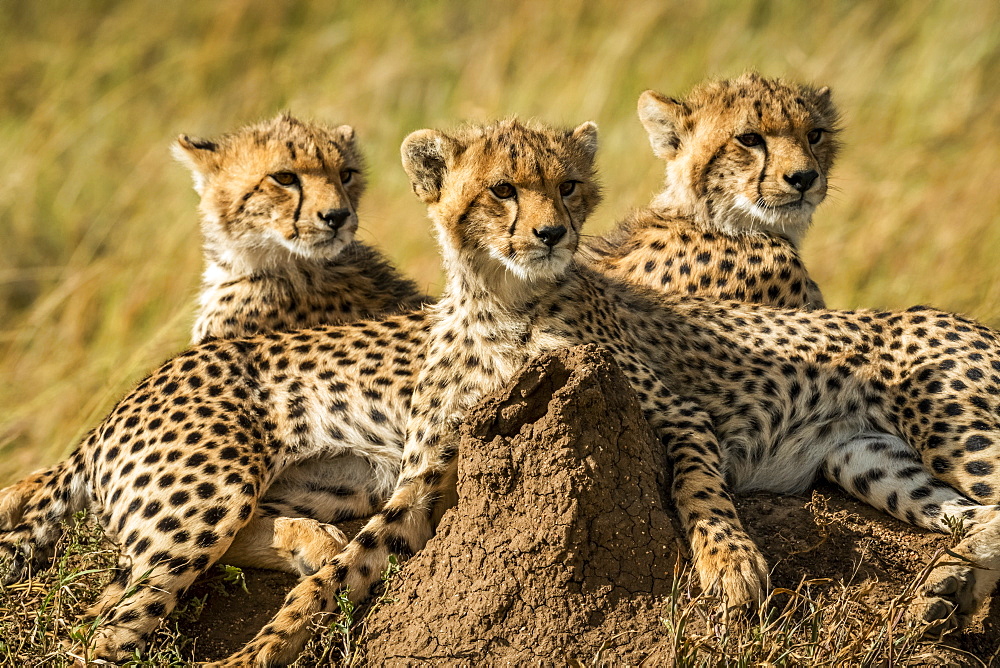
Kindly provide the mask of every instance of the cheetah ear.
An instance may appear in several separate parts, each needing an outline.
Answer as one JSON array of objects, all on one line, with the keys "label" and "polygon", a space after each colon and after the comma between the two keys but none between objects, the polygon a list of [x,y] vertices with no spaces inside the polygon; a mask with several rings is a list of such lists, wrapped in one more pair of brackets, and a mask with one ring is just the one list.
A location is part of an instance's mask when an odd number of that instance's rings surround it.
[{"label": "cheetah ear", "polygon": [[819,113],[826,117],[826,122],[833,126],[837,124],[839,118],[839,114],[833,101],[831,91],[828,85],[818,89],[807,89],[807,92],[811,92],[812,96],[812,100]]},{"label": "cheetah ear", "polygon": [[585,156],[590,163],[594,161],[598,147],[598,127],[596,123],[589,121],[578,126],[572,131],[571,136],[583,152]]},{"label": "cheetah ear", "polygon": [[334,132],[339,138],[348,143],[353,143],[355,140],[355,131],[353,127],[349,125],[341,125],[334,130]]},{"label": "cheetah ear", "polygon": [[836,114],[835,106],[832,98],[831,89],[827,86],[825,86],[815,91],[814,95],[817,106],[821,109],[830,113]]},{"label": "cheetah ear", "polygon": [[217,170],[219,165],[219,145],[213,141],[189,137],[188,135],[181,134],[172,148],[172,154],[178,161],[184,164],[191,170],[194,181],[194,187],[198,194],[202,194],[207,177]]},{"label": "cheetah ear", "polygon": [[456,146],[454,140],[438,131],[426,129],[414,132],[406,137],[401,146],[401,153],[403,166],[409,178],[414,192],[423,201],[429,204],[439,200],[444,178],[448,169],[448,162],[453,157]]},{"label": "cheetah ear", "polygon": [[679,131],[680,121],[687,113],[687,109],[683,102],[662,95],[652,90],[647,90],[640,95],[638,102],[638,115],[647,132],[655,156],[664,159],[671,159],[677,152],[681,144]]}]

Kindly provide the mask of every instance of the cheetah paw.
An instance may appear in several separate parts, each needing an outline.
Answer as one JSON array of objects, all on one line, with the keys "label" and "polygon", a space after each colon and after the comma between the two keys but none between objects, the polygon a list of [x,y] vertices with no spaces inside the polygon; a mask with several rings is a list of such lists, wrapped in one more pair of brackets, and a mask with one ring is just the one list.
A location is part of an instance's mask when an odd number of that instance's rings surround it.
[{"label": "cheetah paw", "polygon": [[[85,634],[75,632],[69,637],[63,639],[59,642],[63,651],[74,660],[73,666],[88,666],[121,663],[135,658],[145,644],[137,640],[122,641],[115,629],[103,627],[97,629],[94,635],[84,640]],[[81,622],[77,622],[77,630],[81,629]],[[135,636],[129,632],[128,637]]]},{"label": "cheetah paw", "polygon": [[0,543],[0,583],[7,585],[21,581],[29,577],[32,572],[40,569],[42,560],[35,558],[34,551],[30,546],[23,542],[17,545],[9,543]]},{"label": "cheetah paw", "polygon": [[757,608],[762,604],[769,589],[769,569],[763,556],[754,545],[748,544],[733,552],[727,551],[725,555],[717,554],[698,561],[697,567],[703,590],[721,597],[724,610],[728,611],[747,606]]},{"label": "cheetah paw", "polygon": [[[239,651],[220,661],[201,664],[205,668],[246,668],[262,666],[275,667],[288,665],[294,660],[298,652],[290,653],[285,643],[276,637],[274,640],[263,638],[256,639]],[[290,657],[284,656],[291,653]]]},{"label": "cheetah paw", "polygon": [[913,615],[927,626],[925,634],[932,637],[939,637],[947,633],[967,627],[972,617],[995,588],[1000,577],[1000,519],[994,519],[974,529],[957,545],[947,552],[953,559],[938,565],[933,569],[927,584],[913,607]]},{"label": "cheetah paw", "polygon": [[927,625],[924,632],[926,636],[939,638],[946,634],[966,627],[972,615],[979,606],[980,601],[976,595],[976,573],[974,567],[954,566],[947,569],[943,576],[924,588],[921,598],[916,601],[913,607],[913,614],[918,620]]},{"label": "cheetah paw", "polygon": [[275,522],[275,534],[279,538],[282,548],[288,552],[290,562],[302,576],[312,575],[343,550],[350,540],[338,527],[306,518],[278,518]]}]

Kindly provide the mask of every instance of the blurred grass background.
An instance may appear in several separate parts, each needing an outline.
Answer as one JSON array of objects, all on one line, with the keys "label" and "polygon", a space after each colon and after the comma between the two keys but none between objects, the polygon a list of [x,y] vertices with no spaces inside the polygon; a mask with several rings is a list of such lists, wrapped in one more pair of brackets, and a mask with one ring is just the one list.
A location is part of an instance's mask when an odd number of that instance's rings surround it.
[{"label": "blurred grass background", "polygon": [[167,146],[180,131],[208,137],[286,109],[308,118],[355,125],[369,159],[371,184],[362,208],[363,237],[376,242],[431,291],[439,287],[438,262],[422,207],[410,192],[398,161],[398,144],[409,130],[518,113],[568,125],[595,119],[602,129],[601,168],[607,196],[591,225],[592,233],[608,228],[628,207],[645,205],[662,177],[634,111],[638,94],[647,87],[678,95],[706,76],[733,76],[746,69],[831,86],[844,115],[846,148],[833,177],[833,190],[804,245],[807,263],[833,307],[933,304],[1000,325],[1000,3],[991,0],[849,2],[639,1],[624,3],[579,0],[465,3],[218,0],[199,4],[154,0],[3,0],[0,4],[0,449],[0,483],[59,458],[143,374],[186,344],[201,267],[195,196],[183,167],[171,162]]}]

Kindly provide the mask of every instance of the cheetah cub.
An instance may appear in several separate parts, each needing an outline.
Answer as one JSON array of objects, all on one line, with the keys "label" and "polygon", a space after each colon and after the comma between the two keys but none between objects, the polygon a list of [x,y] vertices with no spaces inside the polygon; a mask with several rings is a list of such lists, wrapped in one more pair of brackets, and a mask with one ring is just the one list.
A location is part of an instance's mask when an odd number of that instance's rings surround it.
[{"label": "cheetah cub", "polygon": [[302,575],[313,573],[344,547],[347,539],[329,523],[371,516],[391,493],[401,468],[402,436],[426,344],[429,314],[424,310],[342,325],[232,339],[214,339],[179,354],[141,381],[76,448],[40,482],[31,478],[8,489],[30,487],[17,511],[0,518],[0,578],[11,583],[46,565],[61,531],[60,520],[87,508],[122,553],[108,589],[84,617],[96,623],[92,641],[82,651],[91,659],[124,660],[143,648],[150,633],[175,606],[178,595],[215,562],[283,570]]},{"label": "cheetah cub", "polygon": [[[193,328],[192,343],[358,320],[366,316],[414,310],[430,299],[419,292],[413,282],[402,277],[377,250],[354,239],[358,225],[357,206],[364,189],[363,163],[353,128],[347,125],[332,128],[283,115],[211,140],[180,136],[172,149],[176,157],[191,169],[196,190],[200,195],[205,264],[199,311]],[[306,487],[325,488],[328,462],[311,461],[290,469],[274,483],[263,507],[272,515],[293,515],[328,521],[340,520],[339,510],[331,511],[323,493],[308,495]],[[26,503],[59,471],[50,468],[39,471],[0,492],[0,530],[18,525]]]},{"label": "cheetah cub", "polygon": [[657,293],[599,273],[572,257],[583,224],[598,195],[591,162],[597,141],[592,123],[564,132],[508,121],[452,133],[420,131],[403,142],[404,163],[416,193],[427,203],[442,249],[449,283],[432,321],[427,360],[417,379],[399,482],[388,502],[346,549],[294,589],[272,622],[224,665],[267,664],[290,662],[308,636],[312,614],[332,608],[337,590],[347,587],[352,598],[364,598],[391,553],[406,556],[424,546],[455,488],[456,424],[472,401],[508,378],[530,355],[568,345],[593,342],[607,347],[629,380],[673,465],[672,494],[704,588],[719,594],[729,606],[762,600],[768,583],[767,562],[740,522],[730,494],[753,489],[801,493],[820,473],[871,505],[913,525],[946,533],[959,517],[970,531],[954,552],[965,559],[936,571],[916,608],[926,621],[939,626],[960,625],[980,603],[1000,577],[1000,489],[995,480],[1000,452],[1000,334],[965,318],[919,306],[904,312],[784,310],[762,305]]},{"label": "cheetah cub", "polygon": [[353,239],[358,226],[357,207],[365,186],[362,160],[352,127],[345,125],[334,128],[303,122],[285,114],[213,140],[195,139],[182,134],[173,148],[175,156],[191,169],[200,201],[205,262],[198,315],[192,331],[193,344],[213,338],[229,338],[350,321],[375,314],[417,309],[427,300],[410,280],[403,278],[378,251]]},{"label": "cheetah cub", "polygon": [[309,637],[313,614],[334,609],[337,591],[346,587],[351,600],[365,599],[392,554],[407,558],[425,545],[442,513],[454,501],[457,447],[457,422],[483,394],[507,381],[530,356],[557,343],[533,336],[529,317],[547,291],[556,290],[578,244],[580,227],[601,198],[594,173],[597,128],[591,122],[563,132],[510,119],[488,127],[467,127],[448,134],[427,130],[413,133],[402,143],[403,162],[417,196],[427,203],[444,259],[446,286],[441,299],[433,308],[426,359],[417,377],[410,416],[406,426],[402,471],[393,495],[346,549],[289,593],[285,606],[248,646],[218,665],[281,665],[291,662]]},{"label": "cheetah cub", "polygon": [[648,207],[631,213],[610,233],[589,243],[596,269],[663,292],[708,296],[793,308],[824,308],[821,292],[807,272],[797,250],[815,209],[826,196],[828,175],[837,153],[838,116],[828,88],[817,89],[749,73],[734,79],[702,83],[681,101],[648,90],[639,97],[638,112],[656,156],[666,161],[666,183]]},{"label": "cheetah cub", "polygon": [[[360,316],[417,308],[426,299],[374,250],[354,240],[357,202],[363,188],[360,158],[349,126],[330,129],[282,116],[213,141],[180,138],[175,151],[191,168],[200,194],[207,268],[194,341],[201,344],[165,364],[139,385],[67,459],[0,491],[0,571],[4,581],[15,581],[46,562],[67,514],[90,508],[109,537],[122,546],[121,564],[108,590],[87,616],[101,619],[91,657],[117,661],[133,654],[191,581],[216,561],[310,574],[348,542],[333,523],[371,515],[387,497],[400,468],[401,430],[413,391],[412,376],[422,360],[427,315],[419,309],[373,321],[358,320]],[[351,326],[280,333],[276,330],[350,320]],[[122,593],[130,587],[138,593],[122,605]],[[244,338],[263,331],[266,337]]]}]

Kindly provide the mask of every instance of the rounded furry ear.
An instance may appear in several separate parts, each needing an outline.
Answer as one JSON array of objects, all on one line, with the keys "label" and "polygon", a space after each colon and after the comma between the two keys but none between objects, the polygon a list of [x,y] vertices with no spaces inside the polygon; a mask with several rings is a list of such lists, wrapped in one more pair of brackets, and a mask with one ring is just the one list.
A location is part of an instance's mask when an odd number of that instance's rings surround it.
[{"label": "rounded furry ear", "polygon": [[355,141],[355,131],[353,127],[349,125],[341,125],[334,130],[335,134],[348,143]]},{"label": "rounded furry ear", "polygon": [[453,139],[436,130],[426,129],[413,132],[405,138],[401,146],[402,163],[415,194],[426,203],[436,202],[440,197],[441,189],[448,167],[448,162],[454,154],[455,144]]},{"label": "rounded furry ear", "polygon": [[820,118],[818,120],[828,130],[836,130],[839,123],[839,113],[833,100],[831,90],[827,85],[820,88],[813,88],[809,86],[801,86],[800,89],[803,97],[808,100],[815,113],[819,114]]},{"label": "rounded furry ear", "polygon": [[837,110],[832,98],[831,90],[827,85],[814,92],[814,97],[817,108],[823,113],[831,118],[835,123],[838,116]]},{"label": "rounded furry ear", "polygon": [[194,181],[194,189],[202,195],[206,178],[218,168],[219,160],[219,147],[217,143],[209,140],[193,138],[181,133],[172,148],[172,154],[180,162],[184,164],[191,170]]},{"label": "rounded furry ear", "polygon": [[648,133],[650,143],[654,153],[658,158],[669,159],[676,154],[681,144],[679,130],[681,126],[681,120],[688,112],[683,102],[662,95],[652,90],[647,90],[640,95],[638,102],[638,112],[639,118]]},{"label": "rounded furry ear", "polygon": [[593,163],[598,147],[598,128],[597,124],[591,121],[587,121],[574,129],[571,134],[572,138],[582,150],[588,159]]}]

